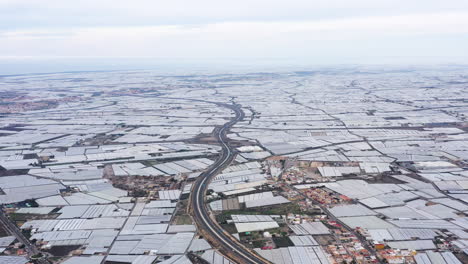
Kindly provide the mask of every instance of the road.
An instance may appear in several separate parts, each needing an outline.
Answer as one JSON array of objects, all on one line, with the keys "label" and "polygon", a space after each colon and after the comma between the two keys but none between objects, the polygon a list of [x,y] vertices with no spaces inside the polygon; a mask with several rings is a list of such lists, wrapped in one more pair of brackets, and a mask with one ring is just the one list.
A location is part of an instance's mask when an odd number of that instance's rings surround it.
[{"label": "road", "polygon": [[239,105],[235,105],[216,103],[218,106],[227,107],[235,112],[235,117],[221,127],[215,130],[214,134],[218,142],[222,146],[221,154],[212,166],[199,176],[193,187],[190,200],[192,210],[194,219],[199,229],[208,241],[223,254],[237,263],[270,263],[252,251],[246,248],[236,239],[222,229],[215,220],[211,217],[205,201],[205,195],[210,181],[227,166],[232,162],[235,157],[235,153],[229,145],[226,134],[233,125],[244,118],[244,114]]},{"label": "road", "polygon": [[[18,241],[24,245],[27,253],[28,253],[28,257],[30,257],[39,253],[40,253],[36,246],[31,243],[30,242],[24,235],[18,227],[13,223],[10,220],[6,215],[3,210],[3,209],[0,208],[0,221],[6,230],[8,232],[12,235],[15,236]],[[43,258],[41,258],[36,260],[36,263],[43,264],[49,264],[49,262]]]}]

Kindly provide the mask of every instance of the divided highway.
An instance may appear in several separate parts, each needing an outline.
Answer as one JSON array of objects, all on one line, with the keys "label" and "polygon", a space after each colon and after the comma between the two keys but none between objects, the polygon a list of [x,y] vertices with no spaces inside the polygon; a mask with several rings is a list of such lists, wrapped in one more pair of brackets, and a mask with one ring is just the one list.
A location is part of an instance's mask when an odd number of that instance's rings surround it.
[{"label": "divided highway", "polygon": [[[9,219],[1,207],[0,209],[0,225],[4,225],[3,226],[7,232],[16,237],[17,240],[24,245],[27,253],[28,253],[28,257],[31,257],[40,253],[40,252],[36,247],[36,246],[29,241],[24,235],[18,227]],[[35,259],[36,263],[41,264],[49,264],[49,262],[43,257],[39,257],[41,258]]]},{"label": "divided highway", "polygon": [[202,173],[194,184],[190,200],[193,216],[200,231],[210,243],[216,247],[221,252],[229,258],[239,264],[250,263],[270,263],[252,251],[246,248],[238,241],[228,233],[223,230],[210,215],[209,211],[205,202],[205,195],[209,184],[212,179],[233,161],[236,155],[228,143],[227,132],[233,125],[244,118],[244,114],[239,105],[235,105],[216,103],[217,105],[231,109],[235,112],[235,117],[225,124],[220,128],[215,130],[214,134],[218,142],[222,148],[220,157],[215,162],[209,169]]}]

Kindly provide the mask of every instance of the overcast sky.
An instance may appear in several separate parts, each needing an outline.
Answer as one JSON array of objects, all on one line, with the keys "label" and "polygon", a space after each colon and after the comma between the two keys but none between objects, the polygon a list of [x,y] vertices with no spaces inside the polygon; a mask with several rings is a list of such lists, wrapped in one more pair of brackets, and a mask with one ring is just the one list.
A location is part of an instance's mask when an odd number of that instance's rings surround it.
[{"label": "overcast sky", "polygon": [[172,0],[168,1],[156,0],[141,1],[135,0],[84,0],[74,1],[52,0],[0,0],[0,57],[3,61],[15,59],[88,58],[156,58],[170,60],[205,61],[219,60],[248,61],[263,60],[286,61],[306,64],[379,63],[398,61],[405,63],[465,63],[468,56],[468,0],[462,0],[236,0]]}]

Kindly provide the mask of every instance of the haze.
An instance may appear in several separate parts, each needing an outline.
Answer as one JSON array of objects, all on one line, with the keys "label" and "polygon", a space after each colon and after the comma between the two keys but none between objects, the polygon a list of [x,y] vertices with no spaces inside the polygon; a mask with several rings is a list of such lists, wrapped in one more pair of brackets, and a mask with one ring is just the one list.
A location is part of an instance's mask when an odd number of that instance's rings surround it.
[{"label": "haze", "polygon": [[64,70],[88,69],[145,68],[161,64],[188,65],[250,65],[257,64],[282,66],[286,65],[410,63],[415,64],[465,63],[468,53],[468,2],[461,0],[441,1],[429,0],[416,0],[412,1],[390,0],[372,1],[368,0],[346,1],[340,0],[300,1],[268,1],[264,0],[216,1],[209,0],[195,1],[84,1],[74,2],[50,0],[39,1],[9,0],[0,0],[0,74],[30,71],[43,71],[55,65]]}]

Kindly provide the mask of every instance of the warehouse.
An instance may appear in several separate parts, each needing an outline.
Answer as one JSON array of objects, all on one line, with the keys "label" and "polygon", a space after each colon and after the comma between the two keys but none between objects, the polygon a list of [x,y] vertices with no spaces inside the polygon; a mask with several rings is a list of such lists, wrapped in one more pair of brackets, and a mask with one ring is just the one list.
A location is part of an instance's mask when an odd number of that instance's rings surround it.
[{"label": "warehouse", "polygon": [[377,213],[359,204],[353,204],[349,205],[341,205],[333,207],[329,209],[330,213],[337,217],[356,216],[376,215]]},{"label": "warehouse", "polygon": [[289,226],[293,232],[297,235],[318,235],[329,234],[330,232],[328,228],[321,222],[306,222],[306,223],[294,225],[289,225]]},{"label": "warehouse", "polygon": [[303,247],[292,247],[277,249],[269,250],[265,250],[255,249],[260,255],[268,260],[278,264],[290,264],[288,263],[297,264],[327,264],[329,263],[328,259],[323,251],[320,247],[316,246],[307,246]]},{"label": "warehouse", "polygon": [[356,216],[354,217],[342,217],[338,219],[343,222],[348,226],[352,228],[356,228],[358,227],[368,229],[383,229],[395,227],[393,225],[375,216]]},{"label": "warehouse", "polygon": [[388,242],[387,241],[387,245],[392,248],[399,249],[415,250],[419,251],[424,250],[435,249],[437,248],[432,241],[433,240],[413,240],[409,241]]}]

